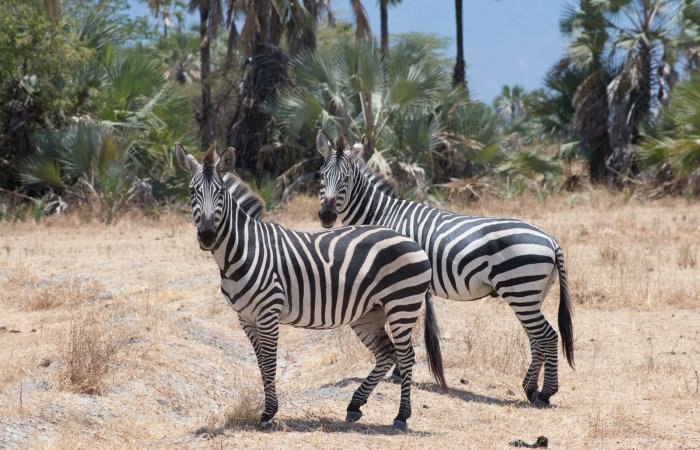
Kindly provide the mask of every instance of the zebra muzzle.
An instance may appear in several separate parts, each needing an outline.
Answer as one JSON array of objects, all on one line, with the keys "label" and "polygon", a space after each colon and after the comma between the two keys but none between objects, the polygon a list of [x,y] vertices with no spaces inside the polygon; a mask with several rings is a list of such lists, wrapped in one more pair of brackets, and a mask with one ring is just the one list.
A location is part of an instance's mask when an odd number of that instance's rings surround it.
[{"label": "zebra muzzle", "polygon": [[337,213],[333,209],[323,206],[319,211],[319,218],[323,227],[326,228],[330,228],[334,225],[337,218]]},{"label": "zebra muzzle", "polygon": [[217,236],[216,229],[212,222],[211,224],[204,222],[197,228],[197,235],[200,245],[204,249],[211,248],[214,244]]}]

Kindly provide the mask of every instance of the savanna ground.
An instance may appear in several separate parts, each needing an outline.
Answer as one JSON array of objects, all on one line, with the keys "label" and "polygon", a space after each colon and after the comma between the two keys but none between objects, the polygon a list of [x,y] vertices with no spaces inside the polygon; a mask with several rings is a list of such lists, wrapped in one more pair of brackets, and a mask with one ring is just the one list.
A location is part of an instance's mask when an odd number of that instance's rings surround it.
[{"label": "savanna ground", "polygon": [[[219,295],[218,270],[210,255],[198,249],[193,228],[184,215],[169,214],[157,220],[123,217],[114,227],[82,222],[78,217],[0,226],[0,447],[99,447],[444,448],[506,448],[514,438],[532,442],[540,435],[548,436],[551,448],[700,448],[700,205],[679,199],[643,203],[600,192],[549,198],[544,205],[532,199],[482,201],[473,206],[451,208],[475,214],[519,217],[553,233],[565,250],[574,309],[576,370],[560,364],[561,388],[550,409],[536,410],[526,404],[520,383],[529,360],[528,342],[514,315],[502,300],[489,298],[466,304],[437,299],[449,393],[440,394],[426,368],[422,331],[418,334],[412,417],[407,435],[394,435],[389,428],[398,408],[399,386],[382,382],[363,409],[365,415],[358,424],[344,424],[345,408],[355,388],[372,366],[371,357],[348,328],[324,332],[282,328],[277,379],[281,405],[274,431],[258,432],[253,425],[261,409],[262,387],[253,352],[234,315]],[[315,199],[299,197],[271,218],[299,229],[318,229]],[[555,326],[558,289],[552,289],[544,311]]]}]

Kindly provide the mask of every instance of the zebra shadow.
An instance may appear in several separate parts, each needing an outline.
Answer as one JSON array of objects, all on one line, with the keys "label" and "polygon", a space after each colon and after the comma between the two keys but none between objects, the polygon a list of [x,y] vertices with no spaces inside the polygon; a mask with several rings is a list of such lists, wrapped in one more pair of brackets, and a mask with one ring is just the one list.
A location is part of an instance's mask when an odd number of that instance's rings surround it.
[{"label": "zebra shadow", "polygon": [[[525,400],[511,400],[491,397],[452,387],[449,387],[447,392],[444,392],[438,384],[431,382],[425,382],[423,383],[413,383],[412,386],[417,389],[424,391],[446,395],[460,399],[466,402],[471,402],[487,404],[503,407],[526,408],[530,408],[533,406]],[[341,388],[353,384],[360,384],[364,379],[357,377],[349,377],[337,382],[329,383],[321,387],[328,387]],[[389,376],[381,382],[396,384]]]},{"label": "zebra shadow", "polygon": [[[309,417],[305,418],[273,419],[270,427],[262,429],[258,426],[250,425],[244,425],[236,427],[225,427],[227,426],[206,429],[201,428],[194,432],[194,435],[206,439],[210,439],[217,436],[225,435],[229,432],[244,431],[248,431],[264,433],[283,433],[290,432],[313,433],[317,432],[334,433],[354,433],[366,435],[404,435],[404,433],[396,431],[389,424],[378,424],[358,422],[354,423],[348,423],[342,420],[324,417]],[[431,436],[429,432],[408,432],[416,436]]]},{"label": "zebra shadow", "polygon": [[[390,424],[381,424],[362,422],[348,423],[341,419],[309,417],[311,418],[294,418],[281,420],[272,431],[289,432],[312,432],[339,433],[353,433],[367,435],[405,435],[405,433],[394,430]],[[433,434],[423,431],[419,432],[411,431],[409,419],[409,434],[416,436],[429,436]]]},{"label": "zebra shadow", "polygon": [[438,384],[430,382],[423,383],[414,383],[413,386],[417,389],[430,392],[447,395],[456,398],[460,399],[466,402],[471,402],[487,404],[503,407],[526,408],[532,408],[531,404],[529,402],[522,400],[510,400],[499,398],[491,397],[452,387],[447,388],[449,389],[445,393]]}]

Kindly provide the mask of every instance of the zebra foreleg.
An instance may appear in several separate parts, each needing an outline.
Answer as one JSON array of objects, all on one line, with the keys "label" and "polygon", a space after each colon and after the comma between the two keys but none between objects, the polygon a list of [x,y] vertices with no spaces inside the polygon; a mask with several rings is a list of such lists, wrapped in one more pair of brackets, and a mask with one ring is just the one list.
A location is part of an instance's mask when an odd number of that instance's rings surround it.
[{"label": "zebra foreleg", "polygon": [[393,338],[396,351],[397,364],[400,370],[401,382],[401,397],[399,411],[393,423],[393,428],[398,431],[407,432],[407,421],[412,412],[411,405],[410,394],[412,379],[412,372],[415,361],[415,355],[411,341],[412,331],[415,322],[407,323],[406,318],[400,320],[392,323],[391,317],[387,317]]},{"label": "zebra foreleg", "polygon": [[278,410],[278,403],[275,384],[276,367],[277,344],[279,333],[279,324],[277,315],[272,316],[262,317],[258,319],[258,324],[252,324],[244,319],[239,317],[242,326],[253,346],[263,382],[265,396],[264,409],[260,419],[260,428],[265,429],[269,428],[269,422],[276,414]]},{"label": "zebra foreleg", "polygon": [[362,416],[361,408],[367,401],[370,394],[396,361],[395,349],[384,328],[384,313],[379,307],[369,313],[350,325],[365,346],[374,354],[376,362],[373,369],[354,393],[352,399],[347,408],[346,422],[354,422],[359,420]]}]

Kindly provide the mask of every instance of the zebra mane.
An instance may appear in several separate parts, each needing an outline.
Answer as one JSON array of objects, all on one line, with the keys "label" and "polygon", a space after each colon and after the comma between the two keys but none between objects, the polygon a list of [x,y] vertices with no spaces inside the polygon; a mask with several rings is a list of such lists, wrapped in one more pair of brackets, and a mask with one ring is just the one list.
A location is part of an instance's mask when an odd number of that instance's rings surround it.
[{"label": "zebra mane", "polygon": [[223,178],[224,186],[244,212],[254,219],[260,221],[265,208],[264,200],[250,188],[250,186],[237,176],[231,173],[226,173]]},{"label": "zebra mane", "polygon": [[379,191],[391,197],[397,197],[395,182],[383,174],[376,172],[366,164],[366,162],[361,158],[357,158],[356,163],[361,173],[369,182],[373,186]]}]

